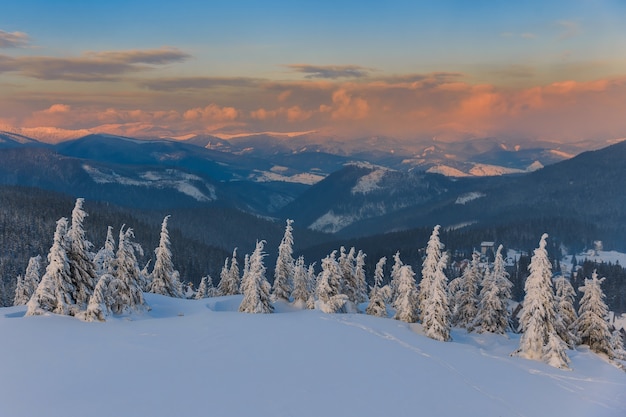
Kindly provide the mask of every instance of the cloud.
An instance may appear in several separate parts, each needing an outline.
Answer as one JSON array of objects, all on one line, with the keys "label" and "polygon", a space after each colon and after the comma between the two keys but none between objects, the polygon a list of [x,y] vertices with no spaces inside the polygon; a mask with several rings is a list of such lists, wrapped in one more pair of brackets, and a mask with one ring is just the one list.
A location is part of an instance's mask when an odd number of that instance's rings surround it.
[{"label": "cloud", "polygon": [[261,108],[250,112],[250,118],[263,121],[274,119],[280,117],[284,117],[289,122],[301,122],[309,119],[314,115],[314,111],[310,110],[305,110],[296,105],[297,106],[286,107],[282,107],[272,110]]},{"label": "cloud", "polygon": [[254,78],[238,77],[181,77],[179,78],[160,78],[140,81],[138,85],[152,90],[161,91],[187,90],[210,89],[225,87],[234,87],[238,88],[251,87],[257,87],[263,80]]},{"label": "cloud", "polygon": [[43,113],[52,114],[65,113],[69,112],[72,108],[68,105],[62,104],[54,104],[49,107],[49,108],[42,111]]},{"label": "cloud", "polygon": [[203,108],[196,108],[188,110],[183,114],[183,118],[190,121],[194,120],[198,120],[218,122],[233,121],[238,117],[239,112],[233,107],[220,107],[215,104],[211,104]]},{"label": "cloud", "polygon": [[363,78],[368,76],[371,70],[371,69],[355,65],[338,65],[320,66],[305,64],[291,64],[285,66],[295,72],[306,74],[304,78],[315,79],[328,79],[351,78]]},{"label": "cloud", "polygon": [[77,57],[66,58],[39,56],[13,57],[5,55],[0,55],[0,72],[14,72],[20,75],[32,78],[47,80],[90,81],[110,81],[119,80],[121,75],[151,69],[153,65],[161,65],[173,62],[179,62],[187,59],[189,55],[177,49],[171,48],[160,48],[151,50],[109,51],[95,53],[89,52]]},{"label": "cloud", "polygon": [[575,37],[581,33],[581,28],[578,22],[567,20],[561,20],[556,22],[557,27],[559,27],[561,31],[558,37],[559,40],[563,40],[568,39]]},{"label": "cloud", "polygon": [[0,29],[0,48],[16,48],[23,47],[28,45],[30,40],[29,36],[25,33],[21,32],[7,32]]}]

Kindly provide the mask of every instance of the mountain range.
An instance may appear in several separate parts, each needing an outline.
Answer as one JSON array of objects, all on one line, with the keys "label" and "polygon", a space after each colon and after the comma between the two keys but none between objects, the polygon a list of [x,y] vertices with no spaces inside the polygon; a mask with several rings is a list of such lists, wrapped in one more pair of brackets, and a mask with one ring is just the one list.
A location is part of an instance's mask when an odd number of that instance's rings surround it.
[{"label": "mountain range", "polygon": [[[400,142],[387,138],[342,142],[335,141],[323,142],[311,139],[310,134],[288,137],[265,135],[234,137],[227,140],[209,136],[192,136],[183,140],[139,139],[99,134],[53,144],[46,144],[16,133],[2,132],[0,136],[0,183],[40,188],[139,209],[192,210],[213,207],[244,212],[268,219],[293,218],[300,227],[341,237],[361,237],[440,224],[449,229],[475,228],[541,219],[557,219],[592,225],[599,238],[626,247],[624,238],[618,238],[626,223],[622,208],[626,202],[624,193],[611,191],[626,175],[626,142],[572,157],[572,148],[526,147],[511,146],[489,139],[459,143],[437,142],[421,152],[420,158],[406,158],[415,149],[401,148],[383,150]],[[458,176],[439,175],[437,167],[470,167]],[[501,175],[473,176],[467,174],[481,166],[501,169],[481,172]]]}]

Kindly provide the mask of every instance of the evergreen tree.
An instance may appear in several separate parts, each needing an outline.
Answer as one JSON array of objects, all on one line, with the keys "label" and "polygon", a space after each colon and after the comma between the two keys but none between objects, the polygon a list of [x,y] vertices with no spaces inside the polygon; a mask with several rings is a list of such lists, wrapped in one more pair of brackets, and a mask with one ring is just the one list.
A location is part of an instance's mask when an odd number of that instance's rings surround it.
[{"label": "evergreen tree", "polygon": [[[230,259],[227,257],[224,262],[223,266],[220,273],[220,281],[218,285],[218,290],[221,295],[232,295],[236,293],[231,293],[231,289],[229,267],[229,263]],[[243,278],[241,286],[243,287],[244,282]],[[246,275],[244,269],[244,280]]]},{"label": "evergreen tree", "polygon": [[422,265],[422,276],[419,287],[418,306],[419,314],[422,319],[428,307],[427,306],[428,300],[431,295],[431,285],[435,278],[439,273],[439,268],[441,268],[440,261],[442,254],[443,246],[439,239],[439,234],[440,226],[436,225],[433,230],[426,248],[426,255]]},{"label": "evergreen tree", "polygon": [[294,274],[293,246],[294,242],[292,232],[293,230],[292,226],[293,220],[287,219],[286,224],[285,232],[278,249],[278,254],[274,274],[274,281],[272,291],[272,296],[273,300],[281,300],[288,301],[293,288]]},{"label": "evergreen tree", "polygon": [[68,248],[67,236],[68,222],[64,217],[58,220],[53,240],[53,244],[48,255],[48,265],[45,273],[35,292],[27,304],[27,309],[26,316],[41,315],[50,312],[65,315],[76,312],[75,306],[75,302],[71,295],[76,292],[71,279],[69,261],[67,254]]},{"label": "evergreen tree", "polygon": [[477,315],[469,330],[475,330],[479,333],[487,332],[501,334],[505,334],[509,326],[509,311],[507,307],[511,297],[511,289],[513,284],[508,280],[509,274],[506,272],[502,252],[503,246],[499,244],[494,261],[493,270],[485,275],[482,288],[480,292],[478,310]]},{"label": "evergreen tree", "polygon": [[85,232],[83,225],[84,219],[89,215],[83,210],[84,198],[77,198],[72,214],[71,226],[68,232],[68,237],[69,245],[68,256],[70,268],[70,274],[75,292],[72,296],[76,303],[78,310],[85,310],[98,280],[98,277],[93,260],[93,255],[90,251],[93,245],[86,239]]},{"label": "evergreen tree", "polygon": [[197,300],[203,299],[207,297],[207,276],[202,277],[202,278],[197,290],[194,298]]},{"label": "evergreen tree", "polygon": [[307,274],[307,286],[309,294],[309,297],[307,301],[307,309],[315,309],[315,299],[317,284],[317,276],[315,272],[315,262],[308,265]]},{"label": "evergreen tree", "polygon": [[266,270],[262,259],[267,255],[263,251],[265,241],[257,241],[255,250],[250,257],[248,275],[242,287],[243,297],[242,301],[239,307],[239,312],[252,313],[272,313],[274,309],[270,301],[270,293],[271,287],[265,276]]},{"label": "evergreen tree", "polygon": [[169,233],[167,227],[168,220],[170,216],[168,215],[163,219],[161,230],[159,247],[155,249],[156,258],[154,268],[152,272],[152,281],[150,291],[152,293],[170,296],[171,297],[182,298],[182,286],[179,277],[179,273],[174,268],[172,261],[172,254],[170,248],[170,244]]},{"label": "evergreen tree", "polygon": [[105,273],[100,278],[95,288],[86,310],[82,315],[83,320],[88,321],[105,321],[107,316],[111,314],[112,312],[111,308],[115,302],[114,297],[118,294],[113,294],[110,285],[115,279],[112,275]]},{"label": "evergreen tree", "polygon": [[232,288],[235,294],[241,294],[240,288],[241,284],[240,280],[240,273],[237,258],[237,248],[234,248],[230,264],[229,273],[229,280],[231,284]]},{"label": "evergreen tree", "polygon": [[447,285],[448,281],[444,271],[447,261],[447,254],[444,253],[440,258],[433,278],[428,287],[429,291],[429,295],[424,302],[425,309],[422,310],[423,324],[426,336],[439,341],[447,341],[451,339],[450,334],[451,323],[450,322],[450,310],[447,296],[448,292]]},{"label": "evergreen tree", "polygon": [[209,274],[206,277],[206,286],[207,290],[206,291],[206,296],[209,298],[216,297],[220,295],[218,289],[214,286],[212,278]]},{"label": "evergreen tree", "polygon": [[353,246],[347,253],[345,247],[340,247],[340,255],[337,262],[339,267],[340,275],[340,289],[338,293],[346,295],[348,301],[355,302],[356,296],[356,286],[355,261],[356,263],[355,254],[356,252]]},{"label": "evergreen tree", "polygon": [[398,251],[393,256],[394,260],[394,264],[391,270],[390,284],[391,292],[391,303],[394,304],[397,298],[397,294],[400,276],[400,270],[404,264],[400,258],[400,252]]},{"label": "evergreen tree", "polygon": [[415,274],[409,265],[405,265],[400,268],[398,273],[399,277],[397,283],[397,295],[393,306],[396,310],[394,317],[394,319],[410,323],[416,322],[418,317],[417,312],[418,295],[414,278]]},{"label": "evergreen tree", "polygon": [[551,277],[551,266],[546,249],[547,234],[543,234],[538,247],[534,252],[529,267],[530,274],[526,280],[524,301],[520,321],[521,329],[523,333],[520,339],[520,346],[513,354],[522,357],[534,360],[543,360],[558,368],[567,368],[568,360],[557,361],[561,358],[568,358],[564,352],[564,344],[556,333],[555,325],[556,321],[556,312]]},{"label": "evergreen tree", "polygon": [[304,257],[300,256],[295,262],[294,275],[294,288],[292,294],[293,302],[298,305],[305,306],[310,296],[310,290],[308,280],[308,275],[307,270],[304,263]]},{"label": "evergreen tree", "polygon": [[574,302],[576,295],[575,291],[569,280],[561,276],[554,281],[555,288],[556,292],[555,299],[557,315],[557,319],[555,327],[557,333],[562,340],[567,344],[569,348],[573,348],[577,342],[575,334],[574,324],[577,318],[577,314],[574,307]]},{"label": "evergreen tree", "polygon": [[112,227],[108,225],[106,238],[104,246],[98,251],[94,257],[94,263],[97,275],[102,275],[106,273],[113,274],[116,245],[115,244],[115,240],[113,236]]},{"label": "evergreen tree", "polygon": [[591,350],[598,353],[603,353],[612,359],[615,355],[611,342],[612,335],[606,318],[608,315],[608,308],[604,300],[605,295],[602,290],[601,285],[605,278],[598,278],[597,272],[594,271],[591,279],[585,279],[584,285],[578,289],[584,294],[580,301],[579,312],[579,316],[575,324],[578,335],[582,344],[588,345]]},{"label": "evergreen tree", "polygon": [[387,317],[386,305],[385,301],[384,292],[381,288],[384,278],[384,267],[387,261],[386,257],[381,257],[376,265],[374,276],[374,284],[371,288],[368,306],[366,309],[366,314],[381,317]]},{"label": "evergreen tree", "polygon": [[336,259],[336,250],[322,260],[322,271],[317,279],[316,294],[320,305],[320,309],[327,313],[337,313],[344,310],[345,304],[348,300],[346,295],[340,293],[342,276],[339,265]]},{"label": "evergreen tree", "polygon": [[365,260],[366,254],[360,250],[359,250],[356,256],[355,262],[354,273],[355,280],[354,291],[354,297],[353,301],[357,304],[367,301],[367,285],[365,273]]},{"label": "evergreen tree", "polygon": [[140,287],[141,274],[135,252],[143,256],[143,251],[140,245],[132,241],[134,237],[134,232],[130,227],[125,230],[123,225],[120,230],[118,248],[116,254],[115,262],[114,279],[107,284],[109,294],[112,299],[112,303],[110,307],[113,314],[121,314],[127,312],[139,311],[143,310],[146,306],[141,286]]},{"label": "evergreen tree", "polygon": [[41,257],[42,256],[38,255],[30,258],[23,278],[19,275],[16,285],[15,295],[13,305],[17,306],[20,305],[26,305],[34,293],[40,281]]},{"label": "evergreen tree", "polygon": [[453,322],[460,327],[465,328],[471,327],[472,323],[476,317],[478,312],[478,293],[479,285],[482,281],[482,275],[480,267],[480,254],[474,250],[472,258],[471,264],[466,267],[460,279],[460,287],[455,296],[455,315],[453,318]]}]

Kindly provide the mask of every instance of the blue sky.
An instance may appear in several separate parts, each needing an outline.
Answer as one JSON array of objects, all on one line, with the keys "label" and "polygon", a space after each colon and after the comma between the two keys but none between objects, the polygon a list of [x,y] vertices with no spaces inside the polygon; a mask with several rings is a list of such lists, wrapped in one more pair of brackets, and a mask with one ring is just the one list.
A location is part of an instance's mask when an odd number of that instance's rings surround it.
[{"label": "blue sky", "polygon": [[[357,116],[373,111],[378,105],[388,109],[404,106],[406,102],[381,103],[397,95],[405,97],[398,84],[384,97],[356,89],[353,85],[368,83],[375,91],[376,85],[435,74],[456,74],[445,79],[446,91],[462,89],[454,83],[464,83],[468,91],[487,84],[500,94],[529,90],[563,82],[592,83],[601,80],[614,80],[626,76],[626,1],[406,1],[384,2],[362,1],[175,1],[24,1],[3,3],[0,19],[0,83],[4,87],[0,97],[20,104],[0,107],[4,112],[5,124],[35,124],[34,113],[58,104],[71,108],[114,109],[179,112],[211,105],[237,110],[237,126],[253,130],[280,127],[279,115],[296,106],[304,113],[287,121],[300,120],[302,130],[331,125],[345,114]],[[146,93],[146,84],[175,79],[187,85],[197,82],[206,98],[207,81],[211,83],[211,96],[203,102],[199,91],[171,94]],[[290,100],[270,100],[268,91],[276,87],[279,95],[290,89],[270,83],[310,82],[308,97],[293,93],[304,85],[290,90]],[[90,95],[137,90],[134,100],[103,96],[100,107]],[[250,115],[261,108],[273,115],[273,123],[262,123]],[[422,128],[420,124],[407,126],[403,133],[430,134],[438,128]],[[328,109],[338,102],[356,107],[353,111],[335,113]],[[94,64],[104,61],[111,72],[109,77],[101,67],[91,74]],[[213,86],[216,78],[229,80],[216,91]],[[149,50],[150,59],[126,56],[132,53],[140,54]],[[378,120],[382,130],[394,120]],[[205,127],[223,129],[224,122]],[[398,122],[405,126],[411,117],[407,116]],[[126,52],[122,66],[118,52]],[[431,98],[439,101],[449,99],[439,95]],[[251,90],[252,80],[262,87]],[[414,109],[416,114],[425,114],[425,109]],[[144,93],[146,102],[142,104],[138,97]],[[80,124],[83,129],[94,121]],[[447,111],[446,105],[434,110]],[[234,84],[246,86],[237,90]],[[172,103],[171,109],[161,103]]]}]

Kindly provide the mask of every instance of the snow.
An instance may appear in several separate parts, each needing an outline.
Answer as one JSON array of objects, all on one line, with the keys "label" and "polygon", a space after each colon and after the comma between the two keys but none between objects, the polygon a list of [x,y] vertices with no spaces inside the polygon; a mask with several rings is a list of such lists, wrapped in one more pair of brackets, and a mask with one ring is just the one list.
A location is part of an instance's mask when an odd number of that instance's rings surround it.
[{"label": "snow", "polygon": [[312,230],[325,232],[330,233],[334,233],[346,227],[359,219],[355,217],[348,215],[335,214],[333,210],[330,210],[319,218],[308,227],[308,228]]},{"label": "snow", "polygon": [[[255,172],[249,176],[256,182],[281,182],[298,183],[308,185],[313,185],[325,178],[325,176],[312,173],[300,173],[292,175],[284,175],[277,172],[253,170]],[[271,171],[278,171],[275,166]]]},{"label": "snow", "polygon": [[23,318],[25,307],[0,308],[0,329],[3,337],[0,354],[4,359],[0,393],[1,415],[16,417],[42,415],[50,417],[76,415],[85,417],[134,416],[310,416],[411,416],[422,415],[539,416],[552,415],[612,417],[626,416],[626,374],[585,348],[570,352],[572,372],[556,369],[545,364],[509,356],[519,343],[519,335],[468,334],[465,330],[452,329],[452,342],[439,342],[426,338],[420,325],[357,314],[325,314],[317,310],[299,310],[283,302],[275,303],[276,313],[263,315],[237,313],[241,295],[199,300],[188,300],[145,294],[152,311],[139,315],[115,317],[104,323],[85,323],[73,318],[53,315]]},{"label": "snow", "polygon": [[431,173],[435,173],[444,175],[450,177],[466,177],[470,176],[470,175],[459,170],[445,165],[437,165],[428,169],[426,172]]},{"label": "snow", "polygon": [[476,163],[470,170],[469,173],[474,176],[497,176],[501,175],[517,173],[521,173],[526,172],[522,170],[493,165],[485,164],[480,164]]},{"label": "snow", "polygon": [[358,180],[356,185],[351,189],[351,194],[366,194],[381,188],[379,184],[382,179],[388,170],[386,169],[376,169],[368,174],[363,176]]},{"label": "snow", "polygon": [[217,199],[214,186],[210,184],[203,183],[209,192],[208,195],[203,192],[190,182],[203,182],[202,178],[191,174],[172,169],[169,169],[162,172],[153,171],[149,171],[139,174],[140,179],[125,177],[114,172],[104,172],[87,164],[83,164],[82,168],[88,173],[92,180],[99,184],[114,183],[123,185],[134,186],[158,188],[172,188],[201,202],[209,202]]},{"label": "snow", "polygon": [[533,172],[538,170],[544,168],[544,165],[539,161],[535,161],[530,165],[526,168],[527,173],[528,172]]},{"label": "snow", "polygon": [[564,159],[570,159],[574,157],[575,155],[570,153],[555,149],[551,150],[549,152],[554,155],[560,157]]},{"label": "snow", "polygon": [[459,204],[463,205],[469,202],[486,196],[487,195],[481,192],[470,192],[461,195],[456,199],[455,204]]}]

